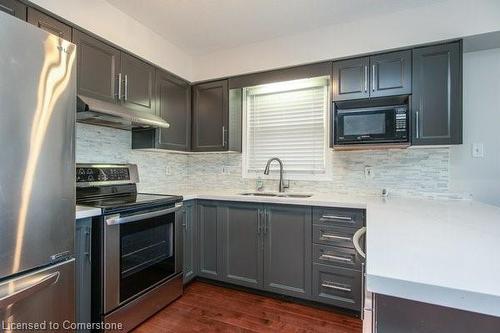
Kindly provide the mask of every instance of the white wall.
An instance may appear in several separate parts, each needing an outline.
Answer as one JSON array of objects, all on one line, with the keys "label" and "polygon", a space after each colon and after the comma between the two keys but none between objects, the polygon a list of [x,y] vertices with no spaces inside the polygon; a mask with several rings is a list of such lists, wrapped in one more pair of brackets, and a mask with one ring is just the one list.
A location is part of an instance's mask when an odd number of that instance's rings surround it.
[{"label": "white wall", "polygon": [[[500,48],[464,54],[464,63],[463,84],[464,140],[463,144],[452,148],[450,154],[450,189],[454,191],[471,193],[474,199],[500,206]],[[484,143],[484,158],[472,158],[472,143]]]},{"label": "white wall", "polygon": [[320,61],[372,52],[449,39],[500,30],[500,0],[442,0],[428,6],[422,6],[399,12],[380,15],[376,17],[335,25],[295,35],[265,41],[232,49],[214,52],[210,54],[194,57],[194,76],[196,81],[239,74]]},{"label": "white wall", "polygon": [[103,0],[30,0],[35,4],[69,21],[74,23],[123,48],[149,61],[190,81],[193,79],[192,70],[192,57],[185,52],[169,42],[153,31],[129,16],[120,11]]}]

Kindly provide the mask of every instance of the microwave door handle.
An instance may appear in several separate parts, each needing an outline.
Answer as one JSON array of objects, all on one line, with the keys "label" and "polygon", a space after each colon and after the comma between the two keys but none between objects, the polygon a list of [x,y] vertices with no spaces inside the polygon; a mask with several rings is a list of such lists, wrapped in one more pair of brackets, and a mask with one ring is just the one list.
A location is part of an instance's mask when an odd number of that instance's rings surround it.
[{"label": "microwave door handle", "polygon": [[182,203],[174,205],[176,206],[171,208],[156,211],[139,214],[121,217],[120,218],[120,214],[112,215],[105,219],[107,225],[114,225],[127,223],[141,220],[160,216],[179,211],[182,207]]}]

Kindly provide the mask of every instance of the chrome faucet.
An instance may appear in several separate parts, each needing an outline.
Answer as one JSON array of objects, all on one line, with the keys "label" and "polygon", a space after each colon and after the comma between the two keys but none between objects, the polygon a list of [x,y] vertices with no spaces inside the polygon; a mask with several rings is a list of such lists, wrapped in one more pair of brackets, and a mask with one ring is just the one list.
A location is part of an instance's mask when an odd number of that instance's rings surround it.
[{"label": "chrome faucet", "polygon": [[270,168],[270,164],[274,161],[276,161],[279,163],[280,167],[280,171],[279,188],[279,192],[284,192],[284,189],[289,188],[289,184],[285,184],[285,182],[283,179],[283,163],[279,158],[275,157],[271,158],[267,161],[266,166],[264,172],[265,175],[269,175]]}]

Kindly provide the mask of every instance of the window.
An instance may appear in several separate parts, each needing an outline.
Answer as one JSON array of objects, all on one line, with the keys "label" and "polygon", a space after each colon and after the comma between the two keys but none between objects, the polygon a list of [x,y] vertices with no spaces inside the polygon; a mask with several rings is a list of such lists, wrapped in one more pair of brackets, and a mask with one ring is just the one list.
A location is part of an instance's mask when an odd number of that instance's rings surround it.
[{"label": "window", "polygon": [[[326,163],[325,158],[327,147],[327,118],[329,103],[329,84],[328,77],[313,78],[275,83],[253,87],[243,89],[244,138],[243,151],[243,174],[247,177],[254,177],[262,174],[268,159],[272,157],[278,157],[283,161],[288,179],[311,179],[324,178],[326,174]],[[273,163],[271,170],[278,170],[278,165]]]}]

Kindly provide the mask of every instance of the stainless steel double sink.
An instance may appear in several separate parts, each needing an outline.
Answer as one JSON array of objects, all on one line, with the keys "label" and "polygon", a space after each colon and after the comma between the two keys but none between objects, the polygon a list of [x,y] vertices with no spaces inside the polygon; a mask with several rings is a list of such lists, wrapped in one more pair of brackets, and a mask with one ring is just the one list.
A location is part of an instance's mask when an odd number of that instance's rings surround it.
[{"label": "stainless steel double sink", "polygon": [[248,196],[265,197],[270,197],[289,198],[308,198],[313,196],[313,194],[309,194],[291,193],[281,193],[261,192],[243,192],[245,193],[240,193],[240,195]]}]

